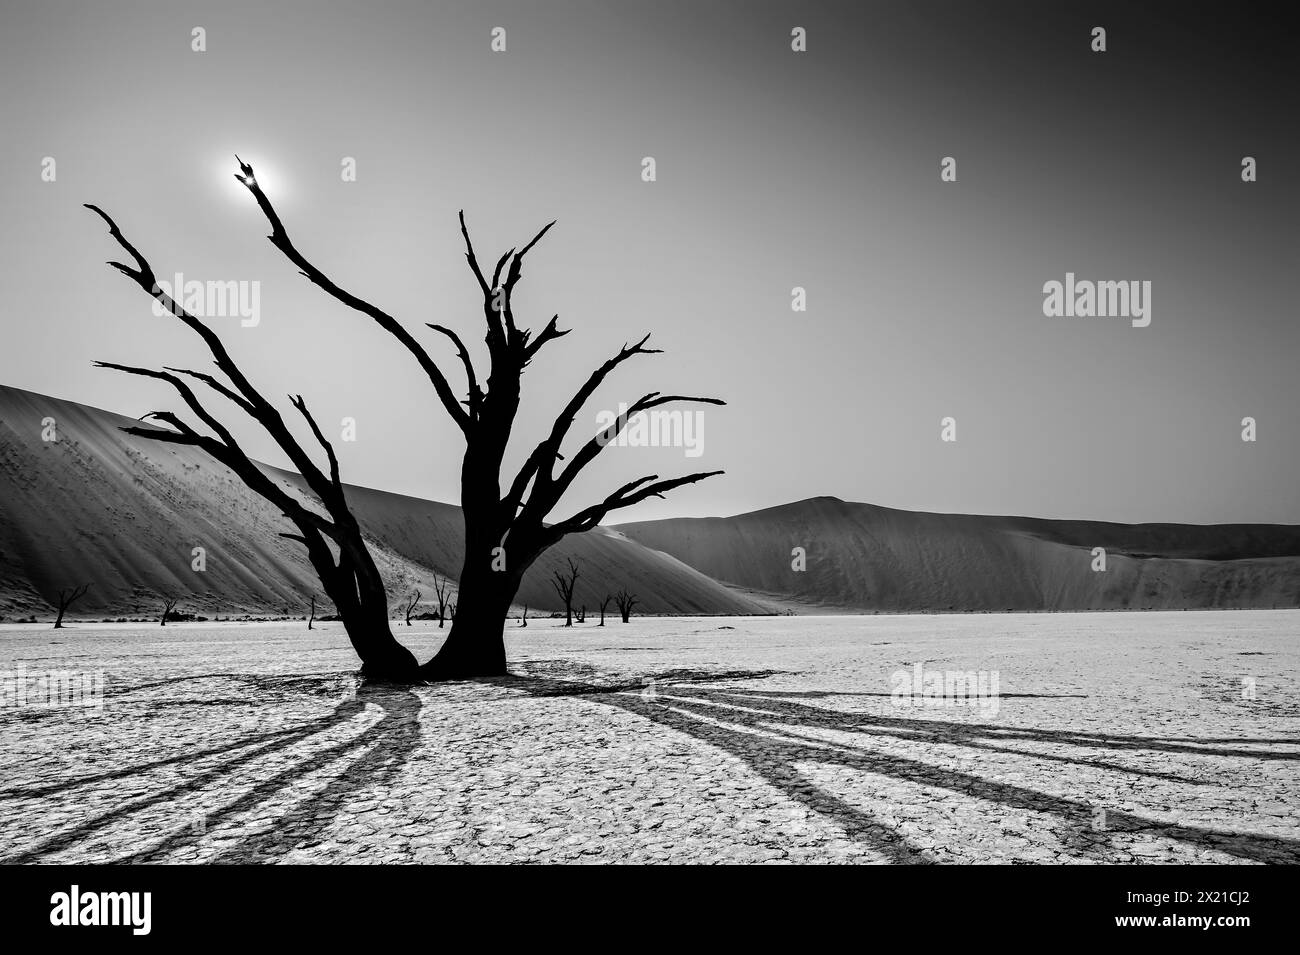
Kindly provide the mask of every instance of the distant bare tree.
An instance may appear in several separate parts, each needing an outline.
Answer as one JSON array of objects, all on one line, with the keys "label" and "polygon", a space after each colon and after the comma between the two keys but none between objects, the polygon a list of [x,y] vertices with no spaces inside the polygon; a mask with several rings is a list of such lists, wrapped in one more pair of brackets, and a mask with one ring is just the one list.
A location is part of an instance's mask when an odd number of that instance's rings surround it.
[{"label": "distant bare tree", "polygon": [[445,578],[439,579],[435,578],[435,591],[437,602],[437,611],[439,627],[440,629],[444,626],[445,613],[451,593],[451,585],[449,580]]},{"label": "distant bare tree", "polygon": [[571,627],[573,620],[572,602],[574,590],[579,574],[578,563],[572,559],[566,558],[569,571],[557,570],[553,572],[552,586],[564,604],[566,616],[565,627]]},{"label": "distant bare tree", "polygon": [[420,668],[425,681],[501,675],[507,672],[502,628],[524,574],[540,555],[568,535],[596,528],[607,514],[722,472],[700,472],[664,481],[651,474],[626,483],[603,499],[557,521],[549,517],[580,473],[641,413],[668,403],[693,402],[721,405],[723,400],[651,392],[628,404],[615,420],[566,456],[561,450],[574,421],[611,372],[633,357],[660,353],[646,346],[648,335],[614,355],[594,370],[556,417],[549,433],[527,456],[515,477],[502,476],[503,462],[520,403],[522,374],[544,345],[570,333],[559,329],[556,315],[537,334],[516,325],[513,294],[521,277],[523,260],[555,223],[546,225],[525,245],[500,256],[489,278],[479,263],[462,212],[460,222],[467,262],[480,291],[490,366],[486,375],[480,376],[459,333],[441,324],[427,326],[452,344],[464,373],[467,392],[462,400],[430,354],[395,317],[339,286],[298,249],[255,176],[252,166],[241,161],[238,178],[253,196],[271,227],[270,241],[308,279],[339,302],[373,320],[411,354],[429,380],[441,406],[464,436],[460,499],[465,529],[464,558],[456,597],[463,607],[436,656]]},{"label": "distant bare tree", "polygon": [[178,598],[164,597],[160,598],[164,601],[164,608],[160,620],[160,625],[165,627],[168,615],[172,613],[178,602]]},{"label": "distant bare tree", "polygon": [[58,591],[57,604],[57,617],[53,629],[63,629],[63,620],[65,613],[71,606],[75,602],[85,595],[92,583],[87,583],[82,586],[64,589]]},{"label": "distant bare tree", "polygon": [[417,589],[406,603],[400,606],[398,611],[403,614],[406,626],[411,627],[411,617],[414,612],[422,600],[422,592]]},{"label": "distant bare tree", "polygon": [[520,627],[527,627],[527,619],[528,605],[524,605],[522,614]]},{"label": "distant bare tree", "polygon": [[615,596],[615,602],[620,612],[623,623],[628,623],[633,607],[638,601],[636,597],[630,594],[624,589],[620,589]]},{"label": "distant bare tree", "polygon": [[310,614],[308,622],[308,631],[312,630],[315,618],[316,598],[313,594],[310,599]]},{"label": "distant bare tree", "polygon": [[605,612],[608,605],[613,598],[611,594],[606,594],[601,601],[599,605],[600,617],[598,625],[602,627],[605,626]]}]

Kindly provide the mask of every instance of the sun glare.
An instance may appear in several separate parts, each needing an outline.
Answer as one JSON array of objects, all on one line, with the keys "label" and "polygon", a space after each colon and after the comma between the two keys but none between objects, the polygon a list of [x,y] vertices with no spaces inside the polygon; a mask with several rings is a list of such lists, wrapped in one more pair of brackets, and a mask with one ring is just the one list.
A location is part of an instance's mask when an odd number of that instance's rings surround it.
[{"label": "sun glare", "polygon": [[241,174],[239,165],[232,152],[214,162],[212,167],[213,175],[218,183],[222,183],[222,191],[235,202],[247,202],[249,198],[246,186],[257,184],[276,202],[287,201],[286,177],[278,174],[273,163],[251,151],[238,153],[240,157],[255,168],[255,176],[246,177]]}]

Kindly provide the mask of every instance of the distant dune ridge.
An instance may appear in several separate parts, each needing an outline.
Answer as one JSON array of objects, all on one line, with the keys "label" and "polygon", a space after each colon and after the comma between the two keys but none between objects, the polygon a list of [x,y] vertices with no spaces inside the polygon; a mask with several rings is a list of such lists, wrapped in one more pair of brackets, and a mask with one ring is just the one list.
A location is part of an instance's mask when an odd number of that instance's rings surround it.
[{"label": "distant dune ridge", "polygon": [[[821,497],[726,518],[676,519],[620,525],[617,529],[630,539],[672,555],[716,579],[754,591],[778,594],[833,608],[895,612],[1000,611],[1296,607],[1300,598],[1300,525],[1131,525],[1082,521],[911,512]],[[806,548],[806,571],[792,570],[792,548]],[[1095,547],[1106,550],[1106,571],[1092,571]]]},{"label": "distant dune ridge", "polygon": [[[583,561],[576,602],[593,612],[602,595],[624,586],[639,597],[638,612],[708,614],[795,612],[890,612],[1281,607],[1300,606],[1300,527],[1271,525],[1134,525],[908,512],[821,497],[728,518],[678,519],[626,524],[571,536],[543,556],[526,576],[517,601],[540,613],[561,609],[548,577],[569,556]],[[132,418],[0,385],[0,617],[49,616],[58,589],[92,581],[91,590],[69,616],[148,615],[162,610],[158,595],[179,596],[178,610],[206,614],[302,614],[319,585],[299,545],[276,535],[292,527],[274,508],[198,449],[148,442],[119,432]],[[456,577],[462,554],[460,508],[370,489],[349,488],[349,496],[373,546],[394,604],[417,587],[431,598],[434,577]],[[1091,572],[1092,547],[1107,548],[1107,572]],[[191,569],[192,547],[206,549],[206,572]],[[266,467],[279,481],[302,490],[298,475]],[[806,548],[807,570],[791,570],[791,550]],[[55,418],[58,441],[42,441],[42,420]]]}]

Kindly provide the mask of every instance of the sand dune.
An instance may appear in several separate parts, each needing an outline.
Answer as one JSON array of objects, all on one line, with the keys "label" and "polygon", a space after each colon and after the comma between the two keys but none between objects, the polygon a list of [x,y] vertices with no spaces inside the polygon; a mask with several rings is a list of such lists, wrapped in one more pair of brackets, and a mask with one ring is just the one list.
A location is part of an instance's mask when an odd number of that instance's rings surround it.
[{"label": "sand dune", "polygon": [[[714,614],[850,611],[967,611],[1294,607],[1300,604],[1300,527],[1265,525],[1139,525],[909,512],[822,497],[728,518],[682,519],[627,524],[571,537],[540,560],[526,577],[517,601],[543,612],[560,609],[548,576],[568,555],[583,561],[576,602],[592,609],[603,594],[625,586],[639,595],[644,612]],[[207,615],[300,613],[319,586],[299,546],[278,536],[289,523],[221,466],[196,450],[124,436],[118,429],[132,419],[27,391],[0,386],[0,616],[48,615],[58,588],[93,581],[78,615],[142,615],[158,611],[160,593],[181,597],[180,609]],[[351,488],[348,495],[370,539],[395,603],[417,586],[430,596],[435,577],[456,577],[462,554],[460,508],[365,488]],[[1107,572],[1091,571],[1093,547],[1107,548]],[[268,467],[278,481],[301,490],[300,476]],[[791,569],[793,547],[806,548],[807,571]],[[42,420],[55,418],[59,440],[42,441]],[[192,548],[206,548],[206,571],[192,570]]]},{"label": "sand dune", "polygon": [[[210,615],[304,613],[309,595],[321,592],[300,545],[276,536],[292,528],[277,510],[252,493],[224,467],[195,449],[156,443],[122,434],[118,427],[134,422],[124,416],[0,385],[0,616],[48,615],[59,588],[93,581],[91,591],[74,609],[80,615],[136,615],[160,610],[159,593],[181,597],[180,610]],[[605,592],[624,586],[637,593],[647,613],[758,613],[771,609],[763,601],[731,591],[667,555],[657,554],[604,528],[570,539],[538,562],[526,577],[518,601],[540,610],[560,609],[548,580],[551,569],[569,555],[584,562],[576,600],[592,607]],[[394,600],[418,587],[429,597],[435,576],[457,576],[462,553],[460,508],[356,487],[348,495],[369,536]],[[267,471],[289,486],[301,486],[300,476],[268,467]],[[42,420],[55,418],[58,441],[42,441]],[[206,571],[192,570],[192,548],[205,547]]]},{"label": "sand dune", "polygon": [[[833,609],[896,611],[1069,610],[1286,607],[1300,606],[1300,527],[1287,525],[1141,525],[911,512],[821,497],[727,518],[677,519],[619,525],[626,537],[672,555],[713,578],[755,592]],[[791,554],[794,547],[806,548],[807,570],[793,571]],[[1106,548],[1107,571],[1094,573],[1092,548]]]}]

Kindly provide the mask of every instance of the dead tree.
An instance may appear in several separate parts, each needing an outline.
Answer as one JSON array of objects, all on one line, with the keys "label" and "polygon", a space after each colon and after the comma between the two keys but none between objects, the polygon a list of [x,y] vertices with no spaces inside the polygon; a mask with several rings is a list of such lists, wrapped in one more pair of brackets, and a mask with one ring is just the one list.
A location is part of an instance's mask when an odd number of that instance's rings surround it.
[{"label": "dead tree", "polygon": [[628,623],[634,605],[638,602],[636,596],[629,594],[625,589],[620,589],[614,598],[623,623]]},{"label": "dead tree", "polygon": [[520,627],[527,627],[527,619],[528,605],[524,605],[521,620]]},{"label": "dead tree", "polygon": [[178,602],[178,598],[163,597],[164,607],[160,620],[160,625],[165,627],[167,621],[167,617],[173,612]]},{"label": "dead tree", "polygon": [[601,601],[599,605],[600,617],[598,626],[605,627],[605,612],[608,605],[613,598],[610,594],[606,594]]},{"label": "dead tree", "polygon": [[585,623],[585,605],[583,605],[578,611],[576,615],[576,621],[579,623]]},{"label": "dead tree", "polygon": [[316,599],[313,594],[310,599],[310,614],[308,622],[308,629],[309,631],[313,629],[315,615]]},{"label": "dead tree", "polygon": [[63,629],[63,619],[66,612],[71,606],[75,602],[85,595],[92,583],[87,583],[81,586],[59,590],[57,600],[57,617],[53,629]]},{"label": "dead tree", "polygon": [[451,592],[450,581],[444,578],[440,580],[435,578],[435,591],[438,609],[437,611],[439,627],[441,629],[444,623],[445,614]]},{"label": "dead tree", "polygon": [[440,404],[465,438],[461,472],[461,504],[465,527],[464,560],[459,578],[457,600],[464,605],[436,656],[419,669],[424,680],[503,675],[506,671],[503,626],[523,576],[538,556],[568,535],[596,528],[607,514],[722,472],[701,472],[665,480],[650,474],[623,484],[606,497],[556,521],[549,517],[580,473],[641,413],[675,401],[724,405],[723,400],[651,392],[632,402],[614,421],[566,455],[561,451],[574,421],[611,372],[633,357],[660,353],[646,346],[648,335],[614,355],[590,373],[513,477],[502,475],[502,465],[520,401],[522,374],[543,346],[569,333],[559,329],[556,315],[536,334],[517,325],[512,301],[526,255],[554,225],[552,221],[524,246],[500,256],[488,280],[474,251],[462,212],[460,222],[467,262],[480,291],[489,363],[486,376],[478,374],[460,334],[438,323],[428,326],[452,343],[465,376],[466,394],[461,400],[438,365],[411,333],[390,314],[338,285],[297,249],[249,165],[241,161],[238,179],[249,190],[271,227],[270,241],[308,279],[343,304],[373,320],[408,350],[429,380]]},{"label": "dead tree", "polygon": [[404,614],[405,623],[409,628],[411,625],[411,616],[420,603],[422,598],[422,593],[417,589],[409,600],[398,609]]},{"label": "dead tree", "polygon": [[[151,265],[123,235],[114,221],[96,205],[86,205],[107,223],[111,235],[134,262],[134,267],[118,262],[108,263],[141,288],[202,339],[229,385],[211,374],[172,368],[161,371],[102,362],[96,365],[168,382],[177,392],[188,408],[212,434],[201,433],[175,413],[160,410],[144,416],[168,427],[126,427],[125,432],[148,440],[197,447],[232,470],[251,490],[275,505],[296,526],[298,533],[280,534],[302,544],[362,663],[362,675],[373,680],[412,682],[419,679],[417,660],[392,636],[383,581],[355,518],[347,504],[336,455],[300,396],[290,398],[328,459],[328,475],[317,466],[289,430],[281,416],[240,370],[217,335],[160,288]],[[287,455],[326,515],[285,491],[250,460],[221,421],[204,406],[182,376],[200,382],[256,421]]]},{"label": "dead tree", "polygon": [[575,584],[579,576],[578,564],[572,559],[566,559],[569,571],[557,570],[553,572],[552,586],[563,603],[566,615],[565,627],[571,627],[573,622],[572,602]]}]

